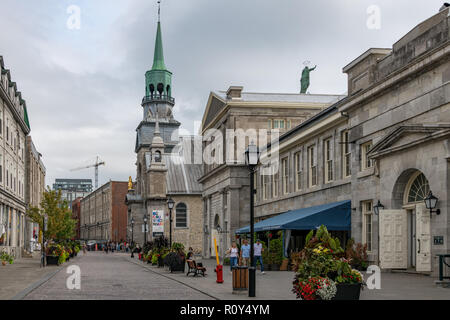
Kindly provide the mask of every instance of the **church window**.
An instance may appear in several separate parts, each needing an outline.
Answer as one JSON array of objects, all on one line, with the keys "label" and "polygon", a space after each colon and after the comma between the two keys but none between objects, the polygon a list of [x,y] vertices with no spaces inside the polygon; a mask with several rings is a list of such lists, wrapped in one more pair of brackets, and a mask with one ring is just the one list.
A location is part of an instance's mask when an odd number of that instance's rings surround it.
[{"label": "church window", "polygon": [[178,203],[176,207],[176,227],[179,228],[186,228],[187,226],[187,206],[183,203]]},{"label": "church window", "polygon": [[156,151],[155,154],[155,162],[159,162],[157,163],[161,162],[161,153],[160,151]]},{"label": "church window", "polygon": [[161,83],[160,82],[157,86],[157,90],[160,95],[162,95],[164,91],[164,85]]}]

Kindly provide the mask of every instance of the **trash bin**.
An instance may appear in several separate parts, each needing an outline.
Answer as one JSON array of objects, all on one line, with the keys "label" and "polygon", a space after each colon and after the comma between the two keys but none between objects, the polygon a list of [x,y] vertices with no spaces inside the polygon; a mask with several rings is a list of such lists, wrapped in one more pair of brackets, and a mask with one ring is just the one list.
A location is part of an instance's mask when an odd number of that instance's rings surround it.
[{"label": "trash bin", "polygon": [[244,292],[248,290],[248,282],[249,276],[248,267],[244,266],[234,266],[232,272],[232,277],[233,293],[239,293]]}]

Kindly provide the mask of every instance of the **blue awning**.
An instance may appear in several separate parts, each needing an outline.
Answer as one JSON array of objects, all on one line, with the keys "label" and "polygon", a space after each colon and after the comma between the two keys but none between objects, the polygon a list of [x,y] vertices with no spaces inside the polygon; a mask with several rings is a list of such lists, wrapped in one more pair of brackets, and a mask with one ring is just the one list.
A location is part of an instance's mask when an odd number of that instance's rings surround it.
[{"label": "blue awning", "polygon": [[[254,228],[255,232],[274,230],[310,230],[318,228],[322,225],[326,226],[328,230],[339,231],[351,231],[351,201],[349,200],[337,202],[289,211],[271,218],[255,223]],[[250,225],[237,230],[236,233],[241,234],[250,233]]]}]

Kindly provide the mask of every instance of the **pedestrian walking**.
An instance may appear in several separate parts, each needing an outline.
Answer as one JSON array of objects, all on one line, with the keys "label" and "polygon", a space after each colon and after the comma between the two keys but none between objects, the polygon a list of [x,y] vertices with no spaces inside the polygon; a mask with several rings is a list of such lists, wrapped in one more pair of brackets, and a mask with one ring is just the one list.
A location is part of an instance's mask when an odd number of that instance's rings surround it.
[{"label": "pedestrian walking", "polygon": [[260,262],[261,270],[261,274],[265,274],[263,264],[262,253],[264,250],[262,244],[259,239],[257,239],[255,244],[254,245],[254,259],[255,269],[257,266],[258,261]]},{"label": "pedestrian walking", "polygon": [[83,243],[83,253],[85,256],[86,252],[86,243]]},{"label": "pedestrian walking", "polygon": [[237,263],[239,256],[239,251],[236,245],[236,242],[232,242],[232,247],[228,249],[226,253],[230,255],[230,274],[232,271],[234,266],[238,264]]},{"label": "pedestrian walking", "polygon": [[250,265],[250,250],[251,248],[249,244],[247,239],[244,239],[244,243],[241,247],[241,251],[242,265],[245,266],[249,267]]}]

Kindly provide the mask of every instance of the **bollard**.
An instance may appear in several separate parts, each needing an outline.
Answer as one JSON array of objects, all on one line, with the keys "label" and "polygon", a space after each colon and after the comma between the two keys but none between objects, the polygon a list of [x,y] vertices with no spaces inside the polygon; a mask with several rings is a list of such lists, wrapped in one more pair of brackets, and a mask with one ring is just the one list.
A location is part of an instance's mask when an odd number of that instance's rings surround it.
[{"label": "bollard", "polygon": [[221,265],[217,265],[216,267],[217,281],[215,282],[219,283],[223,283],[223,266]]}]

